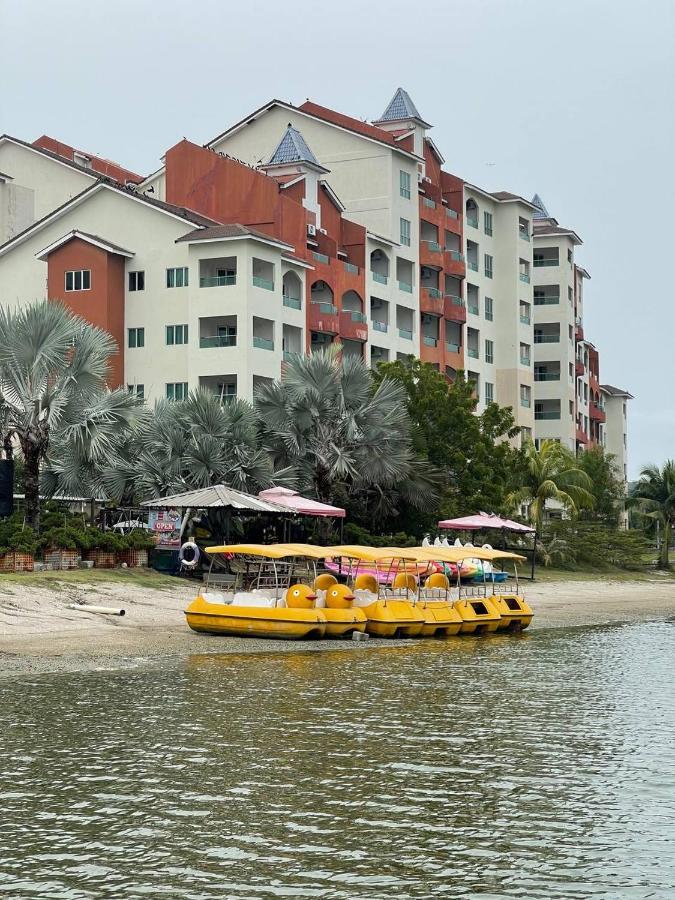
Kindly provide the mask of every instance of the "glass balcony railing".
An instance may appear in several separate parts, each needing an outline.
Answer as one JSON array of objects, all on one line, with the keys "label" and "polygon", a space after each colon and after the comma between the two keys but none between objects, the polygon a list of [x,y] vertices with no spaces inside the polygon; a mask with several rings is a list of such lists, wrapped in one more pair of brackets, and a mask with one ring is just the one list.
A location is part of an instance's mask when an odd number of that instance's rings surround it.
[{"label": "glass balcony railing", "polygon": [[443,296],[441,291],[437,288],[433,287],[426,287],[425,289],[430,297],[435,299],[439,299]]},{"label": "glass balcony railing", "polygon": [[200,289],[210,287],[232,285],[236,284],[236,275],[226,275],[222,276],[208,276],[200,277],[199,282]]},{"label": "glass balcony railing", "polygon": [[359,311],[343,310],[343,313],[350,315],[351,321],[359,323],[366,324],[368,320],[366,315]]},{"label": "glass balcony railing", "polygon": [[479,262],[468,259],[467,264],[468,268],[473,271],[478,271],[478,263]]},{"label": "glass balcony railing", "polygon": [[399,290],[408,293],[413,293],[413,288],[412,284],[404,281],[398,280],[398,286]]},{"label": "glass balcony railing", "polygon": [[270,291],[274,291],[274,282],[270,280],[263,278],[259,276],[253,276],[252,281],[253,285]]},{"label": "glass balcony railing", "polygon": [[283,352],[283,360],[287,362],[291,361],[295,356],[299,355],[299,353],[295,351],[291,351],[285,350]]},{"label": "glass balcony railing", "polygon": [[530,278],[529,274],[524,273],[520,273],[519,276],[521,282],[529,284],[530,282]]},{"label": "glass balcony railing", "polygon": [[329,264],[329,259],[328,255],[322,253],[317,251],[312,251],[312,256],[315,261],[320,262],[325,264]]},{"label": "glass balcony railing", "polygon": [[520,357],[520,361],[521,365],[529,367],[531,364],[531,357],[522,355]]},{"label": "glass balcony railing", "polygon": [[424,239],[423,241],[427,246],[427,247],[430,252],[441,253],[441,246],[437,241],[433,240],[428,240]]},{"label": "glass balcony railing", "polygon": [[559,305],[559,299],[560,299],[558,295],[551,295],[547,296],[534,296],[534,306],[549,305]]},{"label": "glass balcony railing", "polygon": [[480,311],[479,306],[471,304],[469,304],[468,307],[468,311],[473,314],[475,315],[479,315]]},{"label": "glass balcony railing", "polygon": [[544,258],[539,258],[535,257],[533,260],[533,267],[556,267],[560,264],[558,259]]},{"label": "glass balcony railing", "polygon": [[478,219],[476,218],[471,217],[467,216],[466,219],[467,224],[474,228],[478,229]]},{"label": "glass balcony railing", "polygon": [[459,219],[459,214],[453,209],[446,207],[446,215],[451,218],[455,219]]},{"label": "glass balcony railing", "polygon": [[465,258],[463,253],[459,251],[446,248],[450,254],[450,256],[453,261],[464,262]]},{"label": "glass balcony railing", "polygon": [[468,348],[467,350],[467,354],[470,358],[477,359],[479,358],[479,350],[474,348]]},{"label": "glass balcony railing", "polygon": [[534,338],[534,344],[553,343],[560,343],[560,338],[559,334],[549,334],[535,333]]},{"label": "glass balcony railing", "polygon": [[412,340],[413,334],[412,330],[402,328],[398,328],[398,333],[400,338],[408,340]]},{"label": "glass balcony railing", "polygon": [[332,304],[328,302],[316,301],[312,301],[312,308],[318,308],[318,311],[323,315],[336,315],[338,311],[336,307]]},{"label": "glass balcony railing", "polygon": [[253,346],[259,349],[270,350],[270,351],[274,350],[274,340],[265,339],[261,337],[253,336]]},{"label": "glass balcony railing", "polygon": [[300,310],[302,305],[300,299],[291,297],[285,295],[283,298],[283,305],[289,308]]},{"label": "glass balcony railing", "polygon": [[559,411],[539,410],[535,410],[534,416],[535,420],[560,420],[561,416]]},{"label": "glass balcony railing", "polygon": [[530,408],[531,404],[530,398],[524,397],[521,396],[520,400],[520,404],[521,406],[526,408]]},{"label": "glass balcony railing", "polygon": [[531,323],[531,319],[529,315],[520,314],[520,322],[523,324],[530,325]]},{"label": "glass balcony railing", "polygon": [[388,331],[388,324],[382,321],[372,320],[372,326],[374,330],[385,333]]},{"label": "glass balcony railing", "polygon": [[436,208],[436,204],[434,200],[430,198],[426,197],[423,197],[422,200],[423,204],[427,207],[434,209]]},{"label": "glass balcony railing", "polygon": [[359,274],[359,267],[351,263],[344,261],[343,264],[345,270],[350,273],[355,274]]},{"label": "glass balcony railing", "polygon": [[423,338],[423,345],[431,347],[436,347],[439,341],[435,338],[430,336],[424,335]]},{"label": "glass balcony railing", "polygon": [[449,293],[445,293],[445,298],[450,300],[452,303],[454,305],[462,307],[465,305],[463,298]]},{"label": "glass balcony railing", "polygon": [[386,285],[388,282],[388,276],[371,270],[371,274],[372,278],[375,282],[380,283]]},{"label": "glass balcony railing", "polygon": [[236,335],[215,335],[209,336],[200,337],[200,348],[231,347],[236,346],[237,340]]},{"label": "glass balcony railing", "polygon": [[519,237],[524,240],[530,242],[530,237],[529,233],[524,231],[520,231],[519,233]]},{"label": "glass balcony railing", "polygon": [[560,381],[560,372],[534,372],[534,382]]},{"label": "glass balcony railing", "polygon": [[460,353],[460,345],[450,342],[446,342],[445,346],[447,351],[451,353]]}]

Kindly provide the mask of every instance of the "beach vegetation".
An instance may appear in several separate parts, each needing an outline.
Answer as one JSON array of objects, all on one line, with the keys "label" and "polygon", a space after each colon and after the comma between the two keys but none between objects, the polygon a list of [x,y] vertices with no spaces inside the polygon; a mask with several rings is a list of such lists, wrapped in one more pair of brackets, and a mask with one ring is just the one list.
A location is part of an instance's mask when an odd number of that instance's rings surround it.
[{"label": "beach vegetation", "polygon": [[673,529],[675,525],[675,460],[666,460],[661,468],[653,464],[644,467],[628,501],[628,505],[648,520],[659,525],[659,549],[657,566],[662,569],[670,569],[670,546],[673,539]]}]

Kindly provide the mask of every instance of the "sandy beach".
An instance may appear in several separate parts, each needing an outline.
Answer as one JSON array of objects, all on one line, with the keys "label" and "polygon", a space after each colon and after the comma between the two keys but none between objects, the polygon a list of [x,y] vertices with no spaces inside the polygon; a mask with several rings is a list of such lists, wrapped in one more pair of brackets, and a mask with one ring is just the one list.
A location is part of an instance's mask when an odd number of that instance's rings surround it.
[{"label": "sandy beach", "polygon": [[[137,574],[117,572],[107,579],[103,572],[88,581],[85,573],[52,575],[42,583],[39,577],[0,579],[0,677],[58,672],[83,671],[144,665],[198,653],[320,652],[339,649],[360,651],[384,642],[372,640],[364,643],[327,641],[293,642],[229,638],[195,634],[187,628],[182,611],[196,593],[196,583],[146,573],[140,580]],[[663,619],[675,615],[675,580],[656,577],[639,581],[585,580],[547,581],[523,584],[523,593],[536,612],[531,630]],[[70,604],[83,602],[126,609],[125,617],[115,617],[69,609]]]}]

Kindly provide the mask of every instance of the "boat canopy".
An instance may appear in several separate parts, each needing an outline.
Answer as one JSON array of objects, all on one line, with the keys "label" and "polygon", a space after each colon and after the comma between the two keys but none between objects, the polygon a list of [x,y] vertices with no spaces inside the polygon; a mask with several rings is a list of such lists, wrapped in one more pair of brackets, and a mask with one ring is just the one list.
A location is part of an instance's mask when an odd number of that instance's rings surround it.
[{"label": "boat canopy", "polygon": [[460,563],[468,559],[477,559],[490,561],[499,560],[522,560],[526,558],[514,553],[482,547],[415,547],[411,548],[389,547],[378,548],[358,545],[340,545],[324,547],[301,543],[296,544],[237,544],[212,546],[205,549],[208,554],[225,554],[255,556],[274,559],[289,557],[306,557],[316,559],[330,559],[342,557],[372,563],[400,560],[420,563],[439,562]]}]

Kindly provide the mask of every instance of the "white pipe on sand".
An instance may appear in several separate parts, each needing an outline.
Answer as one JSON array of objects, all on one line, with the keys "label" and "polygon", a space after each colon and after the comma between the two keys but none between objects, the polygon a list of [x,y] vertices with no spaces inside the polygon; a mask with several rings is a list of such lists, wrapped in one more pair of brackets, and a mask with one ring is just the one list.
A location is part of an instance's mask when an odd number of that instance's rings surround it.
[{"label": "white pipe on sand", "polygon": [[68,608],[81,611],[88,612],[110,615],[121,616],[119,617],[125,616],[125,608],[116,608],[92,605],[87,605],[74,603],[68,605]]}]

